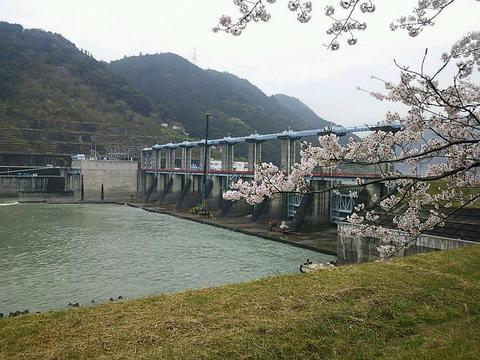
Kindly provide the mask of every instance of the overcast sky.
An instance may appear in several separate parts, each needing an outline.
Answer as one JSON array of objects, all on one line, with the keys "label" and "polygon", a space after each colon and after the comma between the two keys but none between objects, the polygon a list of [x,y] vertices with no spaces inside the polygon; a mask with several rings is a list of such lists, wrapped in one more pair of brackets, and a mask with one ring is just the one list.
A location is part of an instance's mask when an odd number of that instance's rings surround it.
[{"label": "overcast sky", "polygon": [[411,39],[404,31],[390,32],[389,23],[400,15],[408,15],[417,0],[376,0],[377,10],[373,15],[360,16],[369,24],[367,30],[359,35],[358,46],[345,46],[338,52],[328,51],[321,45],[329,40],[325,32],[330,22],[323,14],[324,5],[339,2],[314,0],[313,18],[309,24],[300,24],[286,7],[287,0],[279,0],[271,7],[272,19],[268,24],[258,23],[252,24],[241,37],[235,37],[222,33],[214,34],[211,30],[220,14],[237,14],[231,0],[81,0],[0,0],[0,19],[30,28],[40,28],[62,34],[80,48],[87,49],[98,59],[109,61],[141,53],[174,52],[193,61],[193,48],[197,49],[198,66],[223,71],[227,71],[247,79],[269,95],[283,93],[299,98],[325,119],[347,126],[357,124],[374,123],[382,119],[386,111],[394,106],[374,100],[364,93],[357,90],[358,86],[371,90],[379,89],[379,84],[369,76],[374,75],[387,80],[395,80],[399,77],[392,60],[397,59],[400,63],[413,66],[419,65],[425,49],[429,47],[431,67],[437,64],[440,54],[468,31],[479,30],[480,6],[476,0],[459,0],[439,18],[436,26],[425,30],[419,37]]}]

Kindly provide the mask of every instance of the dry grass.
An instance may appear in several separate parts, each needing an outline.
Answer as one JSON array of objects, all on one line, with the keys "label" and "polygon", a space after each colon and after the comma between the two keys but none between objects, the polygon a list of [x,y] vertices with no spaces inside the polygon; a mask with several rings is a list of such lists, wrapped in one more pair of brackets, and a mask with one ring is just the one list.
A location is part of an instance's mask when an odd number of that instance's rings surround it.
[{"label": "dry grass", "polygon": [[[448,184],[444,181],[435,181],[431,183],[428,193],[435,195],[439,194],[440,192],[448,189]],[[463,192],[465,200],[471,196],[475,196],[480,194],[480,187],[479,186],[471,188],[465,188]],[[471,203],[466,206],[468,208],[480,208],[480,200],[477,200]],[[453,202],[452,205],[453,208],[457,208],[461,206],[460,202]]]},{"label": "dry grass", "polygon": [[372,263],[338,268],[315,273],[275,277],[248,283],[160,296],[87,308],[25,316],[0,321],[0,358],[11,359],[211,359],[241,358],[262,359],[276,358],[299,359],[317,359],[348,358],[358,359],[389,358],[471,359],[478,358],[480,351],[480,247],[471,247],[460,250],[423,255],[388,263]]}]

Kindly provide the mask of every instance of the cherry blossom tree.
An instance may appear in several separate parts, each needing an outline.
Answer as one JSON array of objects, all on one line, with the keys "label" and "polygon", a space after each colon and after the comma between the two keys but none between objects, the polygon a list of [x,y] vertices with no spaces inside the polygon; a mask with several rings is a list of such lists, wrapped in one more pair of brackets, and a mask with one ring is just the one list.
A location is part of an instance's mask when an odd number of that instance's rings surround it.
[{"label": "cherry blossom tree", "polygon": [[[323,13],[329,19],[330,25],[325,33],[330,37],[330,41],[324,45],[331,50],[338,50],[340,46],[340,39],[344,34],[347,38],[346,43],[354,46],[358,40],[356,33],[367,29],[367,24],[364,20],[364,15],[375,13],[376,5],[372,0],[342,0],[335,6],[328,1],[317,1],[324,4]],[[233,0],[234,5],[238,7],[239,14],[236,18],[228,15],[222,15],[217,25],[213,28],[214,32],[222,31],[237,36],[241,35],[250,24],[256,22],[267,22],[272,18],[268,7],[280,1],[274,0]],[[425,27],[435,25],[434,21],[447,7],[453,4],[456,0],[419,0],[411,15],[401,17],[390,25],[391,30],[404,29],[412,36],[417,36]],[[287,0],[286,3],[289,10],[296,14],[297,20],[301,23],[308,23],[312,18],[313,5],[312,1],[300,0]]]},{"label": "cherry blossom tree", "polygon": [[[341,164],[374,165],[380,169],[379,178],[368,182],[357,179],[359,187],[365,187],[380,182],[386,184],[391,191],[387,196],[379,199],[374,196],[369,204],[358,202],[354,213],[346,219],[351,225],[342,228],[342,236],[376,238],[382,242],[378,249],[382,259],[389,259],[403,249],[415,243],[418,236],[434,227],[440,226],[459,209],[480,202],[480,100],[480,86],[475,82],[480,76],[480,32],[471,32],[455,43],[452,48],[441,56],[441,67],[434,72],[428,74],[424,67],[428,52],[417,70],[396,63],[400,73],[399,83],[384,82],[385,92],[369,94],[381,101],[390,101],[404,104],[408,109],[405,115],[388,111],[383,129],[372,133],[360,141],[349,140],[345,146],[341,145],[337,136],[333,134],[319,137],[319,147],[308,143],[302,143],[301,161],[293,165],[288,173],[281,172],[274,164],[257,164],[253,182],[238,180],[223,196],[228,200],[245,200],[251,204],[256,204],[282,193],[308,193],[313,191],[309,185],[309,178],[317,167],[326,168],[336,167]],[[413,14],[407,17],[401,17],[391,25],[392,30],[405,29],[412,36],[416,36],[427,26],[431,26],[436,17],[455,0],[419,0]],[[265,4],[261,1],[248,1],[236,0],[242,15],[235,24],[230,18],[220,19],[220,28],[237,36],[252,21],[268,21],[269,17]],[[350,12],[344,20],[333,19],[335,9],[327,6],[325,13],[334,20],[330,33],[333,37],[328,47],[333,50],[338,49],[337,38],[343,33],[348,33],[358,25],[353,17],[357,6],[365,12],[374,12],[374,3],[352,0],[340,2],[341,8]],[[301,22],[309,21],[312,5],[307,1],[288,1],[290,10],[296,11]],[[450,84],[444,85],[440,79],[443,73],[453,74]],[[320,190],[324,192],[350,188],[340,185]],[[384,218],[391,219],[392,227],[379,225]],[[391,131],[391,124],[401,125],[400,131]],[[397,171],[399,163],[407,166],[409,170]],[[356,43],[351,36],[348,43]],[[339,20],[343,25],[335,25]]]},{"label": "cherry blossom tree", "polygon": [[[353,15],[360,10],[363,13],[373,13],[375,10],[375,6],[372,1],[348,0],[350,1],[340,1],[340,10],[330,5],[326,6],[324,11],[326,16],[332,21],[330,28],[327,30],[327,34],[332,36],[330,43],[326,45],[329,49],[336,50],[341,46],[337,39],[344,34],[350,35],[346,43],[353,45],[357,42],[354,32],[366,30],[366,23],[356,19]],[[271,16],[268,10],[267,5],[278,2],[275,0],[258,0],[254,1],[248,0],[233,0],[234,4],[238,7],[240,14],[235,22],[230,15],[221,15],[218,25],[213,28],[213,32],[223,31],[231,34],[235,36],[241,35],[250,23],[259,21],[266,22],[270,20]],[[297,0],[289,0],[287,4],[289,10],[295,13],[300,23],[306,23],[310,21],[312,17],[313,6],[311,1]]]}]

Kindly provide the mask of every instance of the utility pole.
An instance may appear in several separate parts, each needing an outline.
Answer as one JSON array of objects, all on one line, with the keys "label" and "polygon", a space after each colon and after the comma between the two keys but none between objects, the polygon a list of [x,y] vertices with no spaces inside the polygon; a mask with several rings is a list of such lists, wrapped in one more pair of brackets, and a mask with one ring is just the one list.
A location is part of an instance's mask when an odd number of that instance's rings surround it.
[{"label": "utility pole", "polygon": [[203,180],[202,185],[202,206],[204,211],[208,210],[207,209],[206,207],[207,203],[206,199],[207,197],[207,167],[209,163],[210,159],[208,157],[208,141],[209,121],[210,113],[206,113],[206,126],[205,137],[204,158]]}]

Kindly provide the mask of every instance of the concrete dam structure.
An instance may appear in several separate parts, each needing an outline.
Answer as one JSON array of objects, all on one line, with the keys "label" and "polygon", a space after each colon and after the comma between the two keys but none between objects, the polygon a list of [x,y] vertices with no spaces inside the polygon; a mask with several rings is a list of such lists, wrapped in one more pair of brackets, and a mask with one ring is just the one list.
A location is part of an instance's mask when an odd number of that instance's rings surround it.
[{"label": "concrete dam structure", "polygon": [[[143,149],[141,153],[141,165],[138,177],[137,194],[148,202],[173,206],[179,209],[186,209],[201,205],[202,200],[203,168],[207,167],[206,206],[209,211],[216,211],[220,217],[239,216],[249,216],[252,222],[262,220],[287,220],[291,230],[306,230],[310,228],[317,228],[344,220],[353,210],[354,200],[349,193],[357,190],[357,178],[368,181],[380,178],[380,173],[374,169],[362,169],[368,171],[353,171],[347,168],[339,170],[317,168],[309,180],[313,193],[304,195],[296,194],[281,194],[258,205],[252,206],[243,201],[231,202],[223,199],[223,193],[228,190],[231,183],[240,179],[248,180],[253,178],[255,165],[262,161],[262,144],[268,141],[276,140],[280,142],[280,161],[279,168],[286,173],[290,172],[292,165],[296,162],[298,142],[303,138],[328,134],[343,136],[352,133],[380,130],[395,131],[401,127],[394,125],[379,125],[346,128],[342,127],[332,127],[303,131],[286,131],[279,133],[261,135],[256,133],[245,137],[227,137],[205,141],[159,144]],[[247,170],[236,170],[233,165],[235,161],[235,146],[244,143],[248,145],[248,161]],[[210,153],[213,146],[221,148],[221,169],[210,169]],[[367,187],[368,196],[375,194],[381,196],[387,191],[381,183]],[[320,191],[339,184],[352,186],[349,190],[342,192]],[[198,166],[193,160],[193,152],[194,148],[199,148]]]}]

